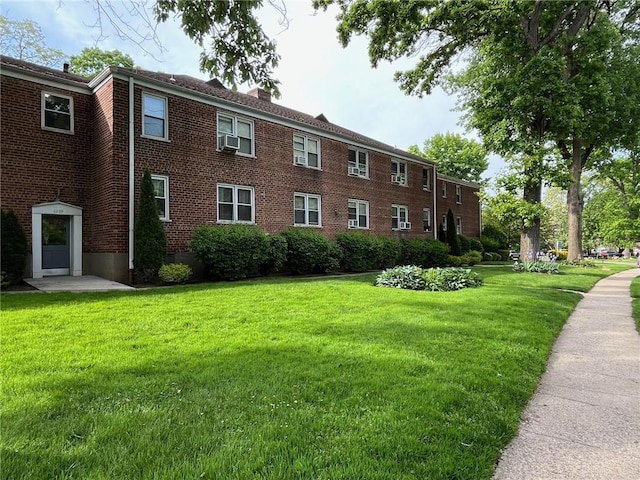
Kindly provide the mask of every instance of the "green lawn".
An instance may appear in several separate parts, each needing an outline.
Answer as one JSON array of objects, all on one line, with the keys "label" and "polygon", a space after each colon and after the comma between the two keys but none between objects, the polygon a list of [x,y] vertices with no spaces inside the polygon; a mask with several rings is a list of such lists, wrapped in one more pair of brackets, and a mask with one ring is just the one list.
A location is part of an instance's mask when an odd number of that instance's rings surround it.
[{"label": "green lawn", "polygon": [[417,292],[372,287],[373,275],[307,280],[278,279],[201,285],[143,291],[82,294],[2,294],[1,476],[7,479],[367,479],[489,479],[501,450],[517,430],[520,414],[534,390],[556,336],[581,295],[570,290],[588,290],[599,278],[627,267],[613,265],[594,269],[567,268],[562,275],[515,274],[507,267],[476,268],[485,279],[484,287],[448,293]]},{"label": "green lawn", "polygon": [[633,311],[633,315],[636,325],[638,332],[640,332],[640,277],[636,277],[633,281],[631,285],[631,295],[633,298],[632,305]]}]

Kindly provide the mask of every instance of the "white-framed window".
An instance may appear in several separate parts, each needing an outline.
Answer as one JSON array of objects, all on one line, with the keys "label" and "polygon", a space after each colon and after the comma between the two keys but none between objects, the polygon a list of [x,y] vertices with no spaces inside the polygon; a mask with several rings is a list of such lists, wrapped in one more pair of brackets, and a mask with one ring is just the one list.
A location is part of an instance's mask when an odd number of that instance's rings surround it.
[{"label": "white-framed window", "polygon": [[57,131],[65,133],[74,133],[74,118],[73,97],[56,93],[42,91],[42,104],[41,127],[44,129]]},{"label": "white-framed window", "polygon": [[462,235],[462,222],[461,217],[457,217],[456,220],[456,230],[457,234]]},{"label": "white-framed window", "polygon": [[462,193],[462,189],[461,185],[456,185],[456,202],[457,204],[461,204],[462,202],[461,203],[462,198],[461,197]]},{"label": "white-framed window", "polygon": [[423,190],[428,191],[432,190],[431,189],[431,168],[425,167],[423,167],[422,182]]},{"label": "white-framed window", "polygon": [[294,193],[294,225],[303,226],[321,226],[321,196],[312,194],[300,193]]},{"label": "white-framed window", "polygon": [[402,228],[402,225],[406,225],[408,222],[408,207],[404,205],[397,205],[393,204],[392,207],[392,230],[408,229],[406,228]]},{"label": "white-framed window", "polygon": [[442,217],[442,221],[443,231],[447,231],[447,215],[443,215]]},{"label": "white-framed window", "polygon": [[218,223],[255,223],[255,196],[253,187],[225,184],[217,184],[217,199],[218,215],[217,219]]},{"label": "white-framed window", "polygon": [[405,186],[407,185],[407,166],[406,162],[397,160],[391,160],[391,182],[397,184]]},{"label": "white-framed window", "polygon": [[442,197],[445,198],[447,197],[447,185],[445,181],[443,179],[442,184]]},{"label": "white-framed window", "polygon": [[154,191],[156,201],[158,210],[159,218],[164,221],[169,221],[169,179],[167,176],[157,175],[151,175]]},{"label": "white-framed window", "polygon": [[354,228],[369,229],[369,202],[361,200],[349,199],[348,202],[348,228]]},{"label": "white-framed window", "polygon": [[432,230],[431,223],[431,209],[429,208],[424,208],[423,211],[423,228],[424,232],[429,232]]},{"label": "white-framed window", "polygon": [[253,121],[232,115],[219,113],[217,117],[217,139],[223,135],[228,135],[238,137],[238,153],[250,156],[255,156],[254,139],[254,125]]},{"label": "white-framed window", "polygon": [[293,136],[294,164],[307,167],[319,169],[321,168],[320,159],[320,141],[303,135],[295,134]]},{"label": "white-framed window", "polygon": [[142,127],[142,136],[164,140],[168,140],[168,98],[143,92],[142,95],[142,105],[143,113],[142,118],[143,122]]},{"label": "white-framed window", "polygon": [[368,152],[354,148],[349,148],[348,155],[348,175],[363,177],[368,178],[369,174],[368,159]]}]

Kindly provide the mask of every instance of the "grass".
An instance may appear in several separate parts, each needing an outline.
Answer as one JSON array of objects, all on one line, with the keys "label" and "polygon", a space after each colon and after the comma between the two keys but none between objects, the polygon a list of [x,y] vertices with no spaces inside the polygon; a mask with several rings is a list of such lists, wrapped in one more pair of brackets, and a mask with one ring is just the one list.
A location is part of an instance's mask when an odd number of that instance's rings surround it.
[{"label": "grass", "polygon": [[632,305],[632,309],[633,315],[638,332],[640,332],[640,277],[636,277],[632,282],[631,287]]},{"label": "grass", "polygon": [[251,479],[489,479],[501,450],[517,431],[520,416],[542,373],[553,342],[581,295],[568,290],[587,291],[598,279],[626,267],[611,266],[610,270],[566,268],[562,275],[514,274],[507,268],[477,268],[486,281],[483,287],[447,293],[420,292],[372,287],[373,275],[308,280],[274,279],[251,282],[223,283],[141,291],[82,294],[27,294],[2,296],[2,479],[182,479],[186,478]]}]

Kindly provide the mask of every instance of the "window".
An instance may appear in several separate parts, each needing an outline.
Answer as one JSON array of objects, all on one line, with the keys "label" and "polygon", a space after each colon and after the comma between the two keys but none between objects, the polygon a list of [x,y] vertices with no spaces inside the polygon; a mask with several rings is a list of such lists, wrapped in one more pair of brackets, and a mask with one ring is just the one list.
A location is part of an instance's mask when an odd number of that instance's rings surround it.
[{"label": "window", "polygon": [[442,218],[442,223],[443,231],[447,231],[447,215],[443,215]]},{"label": "window", "polygon": [[152,95],[144,92],[142,95],[143,120],[142,133],[143,136],[161,139],[168,139],[167,106],[167,98]]},{"label": "window", "polygon": [[42,111],[41,128],[48,129],[70,133],[74,133],[73,102],[73,97],[46,92],[42,92]]},{"label": "window", "polygon": [[348,160],[348,174],[353,176],[368,177],[368,154],[367,152],[355,149],[349,149]]},{"label": "window", "polygon": [[217,134],[218,138],[223,135],[229,135],[238,137],[239,141],[239,145],[238,152],[247,155],[254,155],[254,126],[252,121],[229,115],[223,114],[219,114],[217,118]]},{"label": "window", "polygon": [[427,208],[423,209],[423,226],[424,232],[430,232],[431,230],[431,213],[430,208]]},{"label": "window", "polygon": [[239,186],[234,185],[218,184],[217,190],[218,220],[219,223],[231,223],[235,222],[242,223],[255,223],[255,208],[254,191],[253,187]]},{"label": "window", "polygon": [[156,202],[158,208],[159,218],[164,221],[169,221],[169,197],[168,182],[169,180],[167,176],[151,175]]},{"label": "window", "polygon": [[367,201],[357,200],[348,200],[348,228],[369,228],[369,204]]},{"label": "window", "polygon": [[408,222],[408,207],[403,205],[392,205],[392,230],[409,229],[406,226]]},{"label": "window", "polygon": [[395,160],[391,160],[391,181],[396,184],[403,185],[407,185],[407,166],[406,162]]},{"label": "window", "polygon": [[321,226],[321,197],[318,195],[299,193],[294,193],[294,225],[313,226]]},{"label": "window", "polygon": [[320,169],[320,141],[301,135],[294,135],[293,137],[294,159],[294,164]]},{"label": "window", "polygon": [[423,168],[423,177],[422,182],[423,186],[423,190],[430,191],[431,189],[431,170],[432,169],[424,167],[426,168]]},{"label": "window", "polygon": [[461,204],[461,197],[462,189],[460,185],[456,185],[456,202],[457,204]]},{"label": "window", "polygon": [[442,197],[445,198],[447,197],[447,186],[445,181],[442,181]]},{"label": "window", "polygon": [[456,230],[457,234],[462,235],[462,224],[461,217],[457,217],[456,220]]}]

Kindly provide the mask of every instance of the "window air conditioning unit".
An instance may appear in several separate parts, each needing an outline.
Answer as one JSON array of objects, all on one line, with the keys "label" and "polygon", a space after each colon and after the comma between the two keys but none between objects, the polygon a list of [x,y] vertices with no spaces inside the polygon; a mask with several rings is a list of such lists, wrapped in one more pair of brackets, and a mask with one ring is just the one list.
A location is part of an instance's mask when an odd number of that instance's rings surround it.
[{"label": "window air conditioning unit", "polygon": [[402,175],[392,175],[391,178],[392,183],[400,184],[404,184],[404,176]]},{"label": "window air conditioning unit", "polygon": [[349,167],[348,172],[349,175],[356,175],[356,176],[360,175],[360,171],[358,167]]},{"label": "window air conditioning unit", "polygon": [[349,228],[357,228],[358,226],[358,221],[356,220],[350,219],[348,223]]},{"label": "window air conditioning unit", "polygon": [[411,230],[411,223],[409,222],[400,222],[399,224],[399,228],[402,230]]},{"label": "window air conditioning unit", "polygon": [[239,138],[235,136],[229,135],[221,135],[218,139],[218,146],[220,150],[227,151],[237,151],[239,148]]},{"label": "window air conditioning unit", "polygon": [[294,156],[294,161],[296,165],[307,165],[307,162],[306,157],[302,156]]}]

